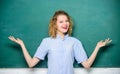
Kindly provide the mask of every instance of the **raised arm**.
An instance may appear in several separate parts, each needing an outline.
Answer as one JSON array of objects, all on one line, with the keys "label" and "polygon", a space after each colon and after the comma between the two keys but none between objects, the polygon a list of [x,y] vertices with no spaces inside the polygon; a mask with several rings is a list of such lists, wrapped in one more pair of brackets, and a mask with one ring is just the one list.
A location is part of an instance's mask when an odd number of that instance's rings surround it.
[{"label": "raised arm", "polygon": [[109,38],[104,41],[102,40],[98,42],[93,52],[89,58],[85,61],[81,63],[86,69],[89,69],[93,63],[95,59],[100,48],[105,46],[110,43],[111,43],[112,39],[111,41]]},{"label": "raised arm", "polygon": [[39,59],[34,57],[32,58],[28,52],[25,46],[23,41],[22,40],[18,38],[15,38],[12,36],[7,37],[12,41],[20,45],[22,49],[22,51],[24,55],[26,61],[29,67],[33,67],[34,66],[40,61]]}]

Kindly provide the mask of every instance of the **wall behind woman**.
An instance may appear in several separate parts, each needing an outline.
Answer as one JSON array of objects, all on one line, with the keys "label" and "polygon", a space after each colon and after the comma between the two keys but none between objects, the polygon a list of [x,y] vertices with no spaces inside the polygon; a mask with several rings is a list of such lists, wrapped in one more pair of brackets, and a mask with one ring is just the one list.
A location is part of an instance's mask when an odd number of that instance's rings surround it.
[{"label": "wall behind woman", "polygon": [[[69,0],[62,0],[58,1],[54,0],[34,0],[36,1],[30,0],[1,0],[0,3],[0,60],[1,58],[0,64],[0,68],[27,68],[27,65],[21,51],[21,49],[19,46],[8,40],[8,36],[11,35],[21,38],[25,43],[27,48],[31,55],[32,56],[33,56],[42,39],[48,36],[48,29],[49,21],[52,16],[56,10],[64,10],[69,13],[69,15],[72,17],[74,24],[72,37],[73,36],[77,38],[82,42],[86,52],[87,52],[88,56],[88,58],[91,54],[98,41],[102,39],[106,39],[106,38],[110,37],[113,41],[111,45],[101,49],[94,64],[93,63],[93,67],[100,67],[98,68],[105,67],[103,68],[110,67],[120,67],[120,60],[118,56],[119,56],[120,48],[119,49],[120,43],[120,33],[118,29],[120,28],[120,1],[116,0],[88,0],[81,0],[77,1]],[[47,68],[47,57],[46,60],[39,63],[36,67],[45,68]],[[82,66],[78,65],[75,61],[74,65],[75,69]]]}]

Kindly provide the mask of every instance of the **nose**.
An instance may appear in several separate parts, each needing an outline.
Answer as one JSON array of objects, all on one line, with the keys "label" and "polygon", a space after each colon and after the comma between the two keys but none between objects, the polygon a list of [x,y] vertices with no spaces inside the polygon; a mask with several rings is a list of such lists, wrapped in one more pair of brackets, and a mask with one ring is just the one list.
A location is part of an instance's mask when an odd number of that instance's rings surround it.
[{"label": "nose", "polygon": [[68,22],[66,21],[64,21],[64,25],[67,25]]}]

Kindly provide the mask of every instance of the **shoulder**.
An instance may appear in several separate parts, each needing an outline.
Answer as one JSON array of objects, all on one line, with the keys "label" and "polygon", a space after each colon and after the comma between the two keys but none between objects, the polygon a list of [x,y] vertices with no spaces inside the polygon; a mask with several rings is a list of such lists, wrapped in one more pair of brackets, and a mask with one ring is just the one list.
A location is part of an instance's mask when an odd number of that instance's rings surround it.
[{"label": "shoulder", "polygon": [[71,39],[68,41],[72,41],[74,45],[82,45],[82,44],[81,40],[77,39],[78,38],[72,37],[70,35],[69,39]]},{"label": "shoulder", "polygon": [[51,38],[50,37],[45,37],[47,38],[43,38],[41,41],[40,45],[49,45],[51,41]]},{"label": "shoulder", "polygon": [[70,36],[69,39],[76,42],[80,42],[80,43],[82,42],[78,39],[74,37]]},{"label": "shoulder", "polygon": [[52,38],[50,37],[46,37],[45,39],[44,37],[42,41],[47,42],[51,41]]}]

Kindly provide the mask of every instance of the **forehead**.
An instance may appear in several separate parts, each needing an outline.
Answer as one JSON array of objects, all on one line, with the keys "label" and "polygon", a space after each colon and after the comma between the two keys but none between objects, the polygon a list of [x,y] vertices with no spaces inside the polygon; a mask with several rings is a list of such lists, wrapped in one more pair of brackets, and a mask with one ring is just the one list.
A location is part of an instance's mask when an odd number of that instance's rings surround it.
[{"label": "forehead", "polygon": [[62,14],[57,16],[57,20],[68,20],[68,17],[65,15]]}]

